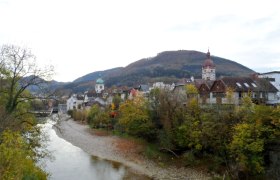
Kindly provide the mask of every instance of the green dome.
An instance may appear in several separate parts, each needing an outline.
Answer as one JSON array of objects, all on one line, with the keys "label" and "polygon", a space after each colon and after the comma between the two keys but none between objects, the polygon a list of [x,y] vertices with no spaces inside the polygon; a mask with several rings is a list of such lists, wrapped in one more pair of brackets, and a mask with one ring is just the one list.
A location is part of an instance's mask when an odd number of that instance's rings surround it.
[{"label": "green dome", "polygon": [[96,81],[96,84],[104,84],[104,81],[100,78],[99,77]]}]

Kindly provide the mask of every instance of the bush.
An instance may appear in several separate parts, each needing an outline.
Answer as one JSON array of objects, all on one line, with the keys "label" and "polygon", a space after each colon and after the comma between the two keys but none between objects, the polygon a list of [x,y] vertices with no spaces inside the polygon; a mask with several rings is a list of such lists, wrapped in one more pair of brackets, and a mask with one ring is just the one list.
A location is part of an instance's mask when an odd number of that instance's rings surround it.
[{"label": "bush", "polygon": [[67,114],[71,116],[72,119],[73,117],[73,110],[69,110],[68,109]]},{"label": "bush", "polygon": [[85,110],[74,110],[73,113],[73,119],[76,121],[86,121],[87,120],[88,112]]},{"label": "bush", "polygon": [[184,165],[187,166],[192,166],[198,164],[199,160],[197,159],[192,151],[188,151],[184,153],[183,156]]},{"label": "bush", "polygon": [[109,114],[107,111],[102,110],[99,106],[95,105],[93,106],[92,106],[88,113],[87,120],[88,124],[93,128],[103,128],[108,127],[109,124],[111,124]]}]

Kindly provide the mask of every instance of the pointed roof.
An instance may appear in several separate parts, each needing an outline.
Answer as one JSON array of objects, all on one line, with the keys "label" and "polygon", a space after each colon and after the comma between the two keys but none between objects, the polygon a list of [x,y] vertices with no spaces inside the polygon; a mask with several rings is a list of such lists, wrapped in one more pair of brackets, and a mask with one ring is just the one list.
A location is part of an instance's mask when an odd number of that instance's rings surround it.
[{"label": "pointed roof", "polygon": [[208,67],[213,68],[215,68],[215,66],[211,58],[210,57],[210,53],[208,48],[208,51],[206,55],[206,60],[204,62],[202,67],[204,68]]}]

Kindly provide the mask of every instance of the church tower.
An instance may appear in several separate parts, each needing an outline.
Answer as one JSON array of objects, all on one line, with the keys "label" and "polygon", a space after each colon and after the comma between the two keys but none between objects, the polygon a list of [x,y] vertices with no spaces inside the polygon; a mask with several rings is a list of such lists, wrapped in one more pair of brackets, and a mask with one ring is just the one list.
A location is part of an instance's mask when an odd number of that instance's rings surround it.
[{"label": "church tower", "polygon": [[96,81],[95,88],[96,93],[98,93],[98,94],[102,92],[104,89],[104,82],[100,76]]},{"label": "church tower", "polygon": [[206,57],[207,57],[202,66],[202,79],[205,80],[216,80],[216,72],[215,72],[216,70],[215,66],[213,62],[210,58],[210,53],[208,48],[208,51],[206,55]]}]

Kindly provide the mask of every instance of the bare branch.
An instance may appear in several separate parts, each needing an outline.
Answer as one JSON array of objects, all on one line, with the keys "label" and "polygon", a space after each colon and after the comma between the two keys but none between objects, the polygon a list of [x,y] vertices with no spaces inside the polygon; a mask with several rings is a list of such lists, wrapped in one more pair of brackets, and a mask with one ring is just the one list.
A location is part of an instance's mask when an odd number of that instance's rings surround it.
[{"label": "bare branch", "polygon": [[[25,92],[28,87],[35,86],[39,86],[47,82],[43,79],[49,79],[53,74],[53,67],[43,68],[38,67],[36,63],[36,57],[32,54],[30,50],[16,46],[12,45],[3,45],[1,49],[0,56],[0,70],[1,74],[0,79],[6,79],[6,84],[4,89],[1,82],[1,92],[5,92],[7,94],[8,98],[6,106],[8,112],[14,111],[17,105],[22,102],[22,97],[25,97],[25,100],[30,99],[25,96],[27,95],[21,96]],[[5,76],[1,75],[5,72]]]}]

